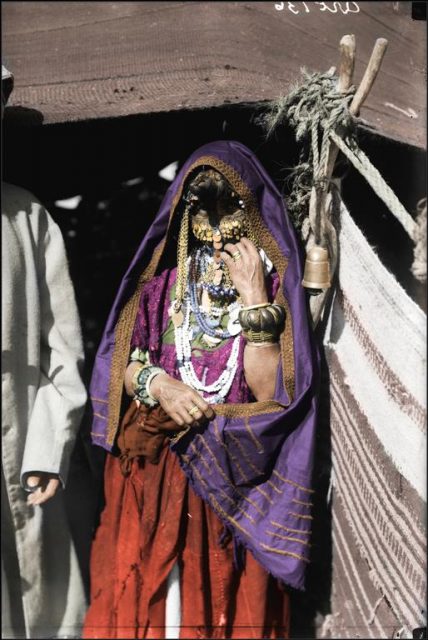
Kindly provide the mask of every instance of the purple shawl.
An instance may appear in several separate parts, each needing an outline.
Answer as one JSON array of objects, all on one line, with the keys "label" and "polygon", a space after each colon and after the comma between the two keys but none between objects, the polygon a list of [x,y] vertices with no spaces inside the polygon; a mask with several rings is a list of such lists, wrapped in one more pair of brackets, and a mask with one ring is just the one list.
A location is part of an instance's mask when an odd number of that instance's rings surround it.
[{"label": "purple shawl", "polygon": [[302,267],[299,247],[280,194],[254,155],[241,143],[220,141],[203,146],[188,159],[169,188],[158,214],[138,250],[123,280],[108,320],[97,355],[90,388],[94,416],[92,434],[93,442],[111,452],[119,424],[124,372],[128,361],[133,330],[143,287],[155,274],[164,252],[176,250],[170,224],[181,196],[184,181],[190,172],[199,165],[212,166],[221,171],[244,201],[256,240],[274,264],[280,280],[276,301],[284,305],[287,313],[285,328],[281,336],[281,356],[277,374],[275,397],[271,401],[215,406],[216,418],[200,431],[192,430],[171,445],[194,491],[208,503],[241,544],[274,576],[297,589],[303,589],[305,569],[309,561],[310,549],[312,493],[311,482],[316,426],[318,377],[318,357],[310,330],[304,290],[301,285]]}]

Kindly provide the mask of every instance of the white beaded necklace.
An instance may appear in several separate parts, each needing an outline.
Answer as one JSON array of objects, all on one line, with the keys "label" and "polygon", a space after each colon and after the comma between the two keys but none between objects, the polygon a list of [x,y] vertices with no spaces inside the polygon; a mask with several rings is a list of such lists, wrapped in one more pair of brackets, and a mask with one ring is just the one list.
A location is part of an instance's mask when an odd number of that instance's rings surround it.
[{"label": "white beaded necklace", "polygon": [[240,340],[239,333],[234,339],[231,352],[226,367],[217,380],[208,385],[201,381],[197,376],[191,361],[191,343],[193,332],[190,326],[190,321],[191,305],[187,290],[183,302],[184,319],[182,325],[175,327],[174,331],[176,352],[179,365],[179,370],[182,381],[186,384],[199,391],[209,394],[215,394],[208,398],[212,403],[221,403],[224,399],[229,391],[237,371]]}]

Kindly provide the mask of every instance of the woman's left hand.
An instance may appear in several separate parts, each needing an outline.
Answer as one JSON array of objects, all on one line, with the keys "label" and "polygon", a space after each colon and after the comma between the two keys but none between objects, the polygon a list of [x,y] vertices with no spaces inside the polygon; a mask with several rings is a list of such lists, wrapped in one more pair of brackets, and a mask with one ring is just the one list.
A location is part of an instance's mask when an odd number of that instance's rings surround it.
[{"label": "woman's left hand", "polygon": [[266,303],[268,301],[262,260],[258,251],[254,244],[247,238],[243,237],[235,244],[228,243],[224,247],[225,251],[221,251],[221,256],[229,271],[232,281],[240,296],[244,306]]}]

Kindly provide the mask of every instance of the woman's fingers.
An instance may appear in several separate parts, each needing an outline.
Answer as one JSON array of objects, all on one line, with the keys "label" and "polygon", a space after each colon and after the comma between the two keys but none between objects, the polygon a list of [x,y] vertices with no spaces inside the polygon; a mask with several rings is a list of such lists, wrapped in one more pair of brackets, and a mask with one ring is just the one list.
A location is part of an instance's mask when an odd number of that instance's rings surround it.
[{"label": "woman's fingers", "polygon": [[183,424],[196,426],[200,423],[204,422],[213,418],[215,414],[213,410],[207,402],[196,392],[192,392],[189,395],[183,394],[181,399],[179,399],[179,406],[176,406],[175,410],[180,420],[179,424]]},{"label": "woman's fingers", "polygon": [[[214,415],[214,413],[210,407],[205,402],[202,398],[194,398],[193,402],[189,405],[186,405],[184,418],[186,423],[195,426],[206,421],[207,419],[211,419]],[[198,405],[203,405],[205,409],[203,409]]]},{"label": "woman's fingers", "polygon": [[260,259],[259,253],[256,247],[252,241],[245,237],[243,237],[236,243],[228,243],[224,245],[224,248],[230,255],[232,258],[234,253],[239,252],[244,259],[250,256]]},{"label": "woman's fingers", "polygon": [[[203,415],[209,420],[213,418],[215,414],[212,408],[199,394],[195,392],[192,398],[193,405],[198,407],[201,413],[195,415],[196,419],[200,419]],[[192,406],[191,409],[192,411]]]},{"label": "woman's fingers", "polygon": [[248,252],[246,246],[240,241],[234,244],[230,243],[224,244],[224,248],[227,254],[231,258],[233,262],[237,262],[243,258],[244,262]]},{"label": "woman's fingers", "polygon": [[257,258],[261,260],[260,255],[256,247],[252,241],[245,237],[241,237],[240,242],[241,246],[247,254]]},{"label": "woman's fingers", "polygon": [[154,384],[159,379],[154,395],[159,401],[165,412],[180,426],[194,424],[195,422],[209,420],[213,418],[215,414],[212,408],[202,397],[199,393],[181,381],[177,380],[166,374],[163,376],[160,374],[154,378]]}]

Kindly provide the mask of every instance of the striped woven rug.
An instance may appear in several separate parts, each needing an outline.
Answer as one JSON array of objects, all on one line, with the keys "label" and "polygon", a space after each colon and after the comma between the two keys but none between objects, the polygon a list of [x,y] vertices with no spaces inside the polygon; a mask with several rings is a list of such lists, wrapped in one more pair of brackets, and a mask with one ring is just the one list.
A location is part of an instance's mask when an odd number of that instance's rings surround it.
[{"label": "striped woven rug", "polygon": [[426,317],[382,264],[342,205],[341,219],[339,284],[325,332],[325,346],[330,378],[332,453],[332,480],[333,562],[331,613],[325,620],[319,636],[326,638],[412,638],[412,630],[426,625]]}]

